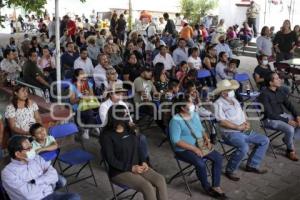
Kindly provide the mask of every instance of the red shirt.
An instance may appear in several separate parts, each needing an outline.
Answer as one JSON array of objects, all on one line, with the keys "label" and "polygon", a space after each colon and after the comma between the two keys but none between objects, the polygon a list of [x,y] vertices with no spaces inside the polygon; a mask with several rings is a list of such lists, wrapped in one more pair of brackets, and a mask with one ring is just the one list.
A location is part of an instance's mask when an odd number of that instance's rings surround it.
[{"label": "red shirt", "polygon": [[201,30],[203,39],[206,39],[208,37],[208,33],[206,29],[204,28],[202,29]]},{"label": "red shirt", "polygon": [[76,25],[74,21],[70,20],[69,21],[67,24],[68,36],[72,36],[75,35],[76,31]]}]

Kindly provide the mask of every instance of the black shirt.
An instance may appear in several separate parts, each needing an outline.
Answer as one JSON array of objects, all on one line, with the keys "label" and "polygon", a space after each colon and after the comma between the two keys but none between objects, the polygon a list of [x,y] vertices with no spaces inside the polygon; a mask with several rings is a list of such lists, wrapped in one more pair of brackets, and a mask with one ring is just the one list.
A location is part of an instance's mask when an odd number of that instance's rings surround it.
[{"label": "black shirt", "polygon": [[287,53],[290,51],[297,42],[297,36],[295,32],[293,31],[287,34],[284,34],[284,33],[280,31],[276,33],[273,43],[276,45],[276,44],[280,45],[278,46],[280,50],[281,51]]},{"label": "black shirt", "polygon": [[43,73],[37,65],[37,63],[35,63],[30,60],[29,60],[24,64],[23,71],[23,80],[27,83],[34,86],[42,89],[46,89],[46,86],[42,84],[36,79],[38,76],[43,78],[44,80],[46,79],[43,74]]},{"label": "black shirt", "polygon": [[279,120],[283,121],[287,123],[288,123],[289,119],[287,118],[281,117],[280,115],[284,113],[284,108],[291,112],[294,117],[300,116],[299,110],[298,112],[293,105],[289,100],[287,95],[282,91],[282,88],[279,88],[275,91],[273,91],[268,88],[265,88],[261,93],[259,97],[259,101],[263,104],[264,108],[264,119]]},{"label": "black shirt", "polygon": [[99,137],[101,137],[100,141],[102,149],[103,154],[109,166],[109,172],[110,178],[124,172],[131,172],[132,166],[141,164],[146,161],[139,147],[139,138],[133,133],[127,132],[121,133],[117,133],[114,131],[106,131]]},{"label": "black shirt", "polygon": [[167,32],[171,34],[172,35],[176,33],[176,28],[173,20],[169,19],[168,18],[167,23],[165,27],[164,32]]},{"label": "black shirt", "polygon": [[126,21],[123,19],[119,19],[117,20],[116,29],[117,33],[124,33],[126,28]]},{"label": "black shirt", "polygon": [[[254,73],[255,74],[259,75],[259,77],[265,79],[268,75],[268,74],[272,72],[272,71],[269,64],[268,66],[267,64],[267,68],[264,68],[259,65],[255,68]],[[260,89],[261,89],[265,86],[266,86],[265,82],[261,82],[257,84]]]}]

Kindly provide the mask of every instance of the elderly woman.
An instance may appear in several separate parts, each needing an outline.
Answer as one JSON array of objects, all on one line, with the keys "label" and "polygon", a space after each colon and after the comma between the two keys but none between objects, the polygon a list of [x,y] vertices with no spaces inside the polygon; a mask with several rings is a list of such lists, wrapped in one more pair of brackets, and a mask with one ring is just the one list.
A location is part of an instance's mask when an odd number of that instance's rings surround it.
[{"label": "elderly woman", "polygon": [[39,114],[38,109],[39,109],[37,104],[28,98],[28,88],[24,86],[20,85],[16,85],[18,86],[15,86],[11,103],[6,107],[5,116],[5,117],[8,121],[8,123],[10,130],[12,134],[30,136],[29,130],[30,126],[34,123],[41,123],[41,118]]}]

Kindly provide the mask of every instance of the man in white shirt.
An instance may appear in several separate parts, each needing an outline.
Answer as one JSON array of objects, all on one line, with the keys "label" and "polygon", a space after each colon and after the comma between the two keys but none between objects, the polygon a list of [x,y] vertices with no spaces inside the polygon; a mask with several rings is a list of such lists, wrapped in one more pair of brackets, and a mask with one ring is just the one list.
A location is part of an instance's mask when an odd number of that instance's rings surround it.
[{"label": "man in white shirt", "polygon": [[94,67],[90,58],[88,58],[88,52],[86,48],[81,48],[80,51],[80,57],[75,60],[74,65],[74,69],[78,69],[79,68],[83,69],[85,73],[89,76],[91,76],[93,73]]},{"label": "man in white shirt", "polygon": [[159,62],[163,63],[164,65],[164,69],[167,71],[171,72],[172,74],[175,73],[175,66],[176,66],[171,55],[168,53],[167,52],[167,47],[163,45],[162,44],[159,48],[160,51],[159,54],[156,55],[153,61],[153,65],[154,65]]},{"label": "man in white shirt", "polygon": [[111,66],[109,62],[108,56],[105,54],[99,54],[98,56],[98,60],[99,64],[93,69],[93,76],[96,88],[100,88],[104,82],[107,82],[106,71],[109,68],[111,68]]},{"label": "man in white shirt", "polygon": [[266,135],[259,134],[252,130],[244,112],[240,104],[235,97],[235,90],[239,88],[240,86],[238,82],[234,80],[225,80],[220,81],[217,85],[217,89],[213,91],[214,95],[218,95],[220,96],[214,104],[215,110],[215,116],[220,125],[222,137],[225,143],[236,148],[236,150],[231,154],[230,159],[226,167],[225,174],[227,178],[234,181],[238,181],[241,179],[233,173],[239,168],[239,167],[243,159],[249,151],[249,144],[255,145],[254,151],[250,153],[246,167],[246,171],[261,174],[267,173],[267,170],[263,169],[259,169],[261,163],[264,157],[269,145],[269,139]]}]

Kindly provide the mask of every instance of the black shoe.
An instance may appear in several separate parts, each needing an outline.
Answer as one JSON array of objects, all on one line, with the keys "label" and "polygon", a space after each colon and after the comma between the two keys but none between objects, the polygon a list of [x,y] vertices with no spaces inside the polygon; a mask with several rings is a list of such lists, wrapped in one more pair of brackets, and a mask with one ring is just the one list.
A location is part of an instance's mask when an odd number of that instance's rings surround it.
[{"label": "black shoe", "polygon": [[228,172],[226,172],[225,175],[227,178],[233,181],[239,181],[240,179],[240,178],[232,173]]},{"label": "black shoe", "polygon": [[220,193],[216,191],[212,188],[209,189],[204,191],[208,194],[208,195],[214,198],[224,200],[228,199],[228,198],[225,193]]},{"label": "black shoe", "polygon": [[251,172],[259,174],[264,174],[268,172],[268,170],[266,169],[258,169],[253,167],[247,166],[246,165],[246,170],[247,172]]},{"label": "black shoe", "polygon": [[218,198],[218,193],[216,191],[211,188],[207,189],[209,190],[205,190],[205,191],[207,194],[208,195],[215,198]]}]

